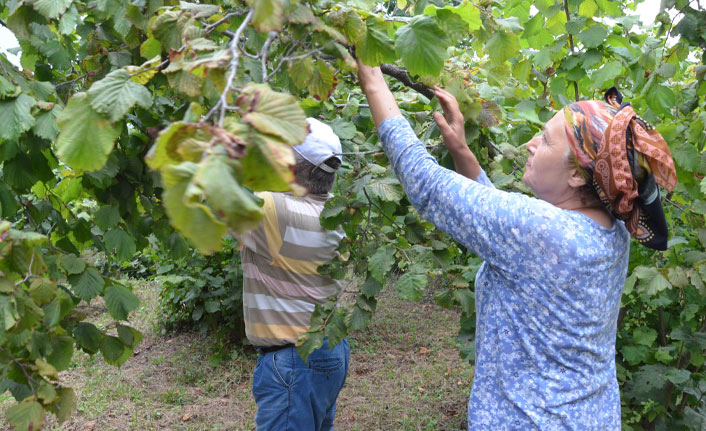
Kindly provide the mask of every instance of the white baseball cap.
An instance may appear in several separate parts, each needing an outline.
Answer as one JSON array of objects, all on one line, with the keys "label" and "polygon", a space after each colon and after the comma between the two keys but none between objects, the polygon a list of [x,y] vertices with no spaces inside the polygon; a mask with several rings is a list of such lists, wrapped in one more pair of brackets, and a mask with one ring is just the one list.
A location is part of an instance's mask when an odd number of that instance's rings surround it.
[{"label": "white baseball cap", "polygon": [[341,154],[342,152],[340,140],[331,127],[313,118],[306,118],[309,125],[310,132],[302,143],[293,147],[295,151],[311,164],[329,173],[335,173],[334,169],[324,163],[328,158],[335,157],[342,161]]}]

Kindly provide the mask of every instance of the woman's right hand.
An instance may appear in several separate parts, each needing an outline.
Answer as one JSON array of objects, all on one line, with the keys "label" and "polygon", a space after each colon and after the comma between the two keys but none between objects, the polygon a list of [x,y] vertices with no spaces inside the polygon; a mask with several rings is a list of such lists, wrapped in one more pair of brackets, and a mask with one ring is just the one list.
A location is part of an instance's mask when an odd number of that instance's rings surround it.
[{"label": "woman's right hand", "polygon": [[434,87],[434,92],[442,107],[444,114],[437,112],[433,113],[433,117],[440,129],[447,149],[452,153],[468,150],[466,143],[465,136],[464,119],[457,101],[455,97],[450,93],[438,87]]},{"label": "woman's right hand", "polygon": [[444,143],[453,159],[457,172],[467,177],[475,180],[481,172],[480,166],[475,156],[466,144],[465,134],[464,119],[457,101],[455,97],[450,93],[438,87],[434,87],[435,95],[439,101],[444,112],[443,116],[440,112],[434,113],[433,117],[440,129],[443,137]]}]

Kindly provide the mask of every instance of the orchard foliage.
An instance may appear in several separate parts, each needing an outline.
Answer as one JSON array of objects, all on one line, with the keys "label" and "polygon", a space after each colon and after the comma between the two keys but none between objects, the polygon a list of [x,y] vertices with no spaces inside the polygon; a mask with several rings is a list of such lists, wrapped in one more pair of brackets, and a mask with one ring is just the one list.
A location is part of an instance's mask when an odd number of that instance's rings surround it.
[{"label": "orchard foliage", "polygon": [[[331,229],[341,225],[347,234],[338,257],[322,268],[336,277],[350,279],[355,301],[342,305],[332,299],[315,311],[310,332],[299,341],[302,356],[321,345],[324,335],[335,344],[350,331],[366,327],[375,311],[376,297],[391,276],[400,295],[414,301],[431,292],[440,305],[462,307],[461,353],[472,361],[474,318],[473,275],[481,262],[418,217],[409,204],[377,144],[370,112],[355,80],[355,55],[370,65],[382,64],[404,114],[441,164],[452,166],[428,112],[438,107],[426,86],[441,84],[458,98],[466,121],[467,140],[498,187],[527,192],[519,180],[524,157],[522,147],[559,108],[576,99],[600,98],[604,89],[616,84],[645,119],[655,125],[672,147],[680,185],[664,202],[672,234],[669,251],[655,254],[634,244],[618,327],[617,360],[623,400],[623,423],[626,430],[706,430],[704,354],[706,347],[706,200],[704,47],[706,14],[694,2],[666,0],[661,14],[655,27],[642,26],[634,13],[640,3],[605,0],[524,1],[360,0],[229,0],[193,2],[165,0],[0,0],[2,22],[20,40],[20,69],[0,54],[0,215],[0,393],[9,390],[18,403],[7,411],[7,420],[19,429],[38,429],[49,411],[65,421],[77,407],[74,392],[60,383],[58,373],[68,368],[75,349],[102,354],[107,362],[120,366],[130,355],[142,336],[126,322],[140,303],[130,287],[120,282],[120,273],[137,251],[162,248],[175,263],[162,266],[165,305],[195,321],[239,308],[239,286],[230,297],[201,285],[205,279],[216,285],[232,283],[226,273],[190,274],[181,264],[192,259],[189,243],[207,255],[221,250],[224,235],[242,233],[257,225],[263,213],[254,190],[294,191],[291,147],[307,136],[306,115],[330,121],[346,151],[335,194],[323,210],[322,223]],[[87,321],[81,305],[102,300],[116,323],[103,329]],[[108,265],[98,266],[95,251],[108,258]],[[679,43],[668,42],[668,36],[680,36]]]}]

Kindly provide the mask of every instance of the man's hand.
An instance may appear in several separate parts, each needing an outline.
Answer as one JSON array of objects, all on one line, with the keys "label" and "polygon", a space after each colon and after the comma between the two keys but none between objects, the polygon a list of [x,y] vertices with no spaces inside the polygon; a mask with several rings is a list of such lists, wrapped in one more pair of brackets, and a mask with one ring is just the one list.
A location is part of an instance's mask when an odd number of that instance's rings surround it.
[{"label": "man's hand", "polygon": [[467,177],[475,180],[480,173],[481,169],[479,164],[475,156],[467,146],[465,136],[464,119],[457,101],[453,95],[438,87],[434,87],[435,95],[438,99],[442,107],[444,114],[438,112],[434,113],[433,117],[440,129],[443,137],[444,143],[453,159],[457,172]]}]

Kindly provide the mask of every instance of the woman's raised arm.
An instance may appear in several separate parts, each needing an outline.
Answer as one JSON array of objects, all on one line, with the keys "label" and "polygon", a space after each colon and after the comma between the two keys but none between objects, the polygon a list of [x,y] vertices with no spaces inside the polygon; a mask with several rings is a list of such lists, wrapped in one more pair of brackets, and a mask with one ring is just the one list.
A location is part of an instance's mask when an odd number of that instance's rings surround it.
[{"label": "woman's raised arm", "polygon": [[393,96],[386,83],[379,67],[374,68],[363,64],[360,59],[357,59],[358,67],[358,75],[361,87],[367,98],[376,128],[387,118],[392,116],[401,115],[399,108]]}]

